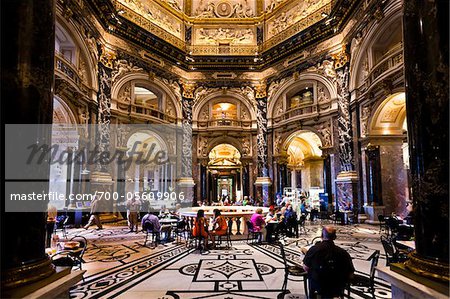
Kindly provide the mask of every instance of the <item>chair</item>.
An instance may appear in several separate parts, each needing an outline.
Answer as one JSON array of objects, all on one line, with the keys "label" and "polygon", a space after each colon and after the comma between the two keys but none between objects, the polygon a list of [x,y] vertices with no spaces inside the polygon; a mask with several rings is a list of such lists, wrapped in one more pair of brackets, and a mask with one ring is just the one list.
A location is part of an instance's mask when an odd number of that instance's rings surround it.
[{"label": "chair", "polygon": [[154,224],[149,221],[145,221],[143,224],[143,228],[142,228],[146,233],[145,241],[143,246],[145,247],[148,240],[148,237],[150,233],[151,235],[151,243],[155,244],[155,248],[157,246],[160,239],[160,232],[154,229]]},{"label": "chair", "polygon": [[251,235],[251,238],[253,244],[255,240],[261,240],[262,236],[262,232],[254,230],[253,223],[249,220],[247,220],[246,223],[248,231],[247,239],[247,243],[249,243],[250,237]]},{"label": "chair", "polygon": [[67,238],[67,230],[66,230],[69,219],[69,216],[63,215],[59,216],[58,215],[54,231],[56,233],[57,230],[60,229],[61,229],[64,238]]},{"label": "chair", "polygon": [[228,232],[224,235],[216,235],[215,237],[218,245],[222,245],[222,238],[225,238],[226,246],[227,249],[231,248],[232,246],[229,230],[226,231]]},{"label": "chair", "polygon": [[408,258],[398,250],[396,248],[393,244],[391,240],[386,238],[383,236],[381,236],[381,241],[385,252],[386,260],[386,266],[388,266],[392,263],[402,262],[407,260]]},{"label": "chair", "polygon": [[[283,280],[282,290],[283,294],[286,293],[288,280],[299,282],[303,280],[306,297],[307,299],[308,297],[307,273],[302,267],[298,265],[290,266],[287,261],[284,246],[281,242],[278,242],[274,244],[279,247],[280,251],[280,253],[283,263],[285,271],[284,282]],[[291,275],[294,278],[290,278]]]},{"label": "chair", "polygon": [[174,227],[174,231],[176,238],[176,242],[177,244],[181,243],[181,239],[184,238],[186,241],[188,238],[189,232],[189,228],[188,223],[186,220],[182,219],[183,220],[178,221],[175,228]]},{"label": "chair", "polygon": [[370,273],[369,277],[357,274],[354,274],[354,276],[348,287],[348,298],[350,298],[351,286],[355,286],[367,288],[370,293],[372,294],[372,298],[376,299],[375,298],[375,289],[374,285],[375,273],[375,269],[378,263],[380,253],[379,249],[378,251],[377,249],[371,257],[371,264]]},{"label": "chair", "polygon": [[378,215],[379,229],[379,231],[380,235],[383,231],[387,231],[386,221],[385,220],[385,216],[381,214]]},{"label": "chair", "polygon": [[86,238],[82,236],[75,236],[70,239],[70,241],[74,241],[79,242],[80,245],[76,249],[70,250],[67,249],[59,252],[57,254],[53,255],[51,259],[53,264],[57,266],[69,266],[77,268],[82,271],[82,263],[84,263],[83,257],[87,247],[88,242]]}]

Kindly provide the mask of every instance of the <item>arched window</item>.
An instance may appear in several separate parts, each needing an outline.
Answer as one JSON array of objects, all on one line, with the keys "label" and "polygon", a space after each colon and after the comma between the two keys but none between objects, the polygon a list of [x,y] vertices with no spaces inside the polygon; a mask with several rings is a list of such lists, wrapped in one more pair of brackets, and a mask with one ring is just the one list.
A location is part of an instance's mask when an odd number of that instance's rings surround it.
[{"label": "arched window", "polygon": [[77,49],[74,42],[68,33],[58,24],[57,23],[55,30],[55,50],[57,54],[59,54],[65,58],[66,60],[74,65],[76,65],[77,56],[76,53]]},{"label": "arched window", "polygon": [[146,108],[152,108],[150,109],[160,110],[161,106],[160,99],[160,97],[152,91],[144,87],[138,86],[134,86],[134,103],[137,105],[142,106]]}]

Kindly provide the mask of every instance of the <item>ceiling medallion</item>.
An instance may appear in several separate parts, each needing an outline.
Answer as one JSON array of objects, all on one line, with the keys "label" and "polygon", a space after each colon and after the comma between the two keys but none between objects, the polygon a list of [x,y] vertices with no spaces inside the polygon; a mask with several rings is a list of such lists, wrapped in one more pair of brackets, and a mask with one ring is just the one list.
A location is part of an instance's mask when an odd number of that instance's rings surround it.
[{"label": "ceiling medallion", "polygon": [[234,11],[231,4],[227,1],[221,1],[223,2],[219,2],[216,6],[216,11],[215,11],[218,16],[226,18],[231,17]]}]

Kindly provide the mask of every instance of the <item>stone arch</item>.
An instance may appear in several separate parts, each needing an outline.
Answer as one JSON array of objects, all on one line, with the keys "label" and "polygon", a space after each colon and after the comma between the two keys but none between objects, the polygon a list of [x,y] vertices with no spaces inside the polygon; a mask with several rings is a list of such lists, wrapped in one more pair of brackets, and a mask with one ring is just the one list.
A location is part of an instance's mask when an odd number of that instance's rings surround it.
[{"label": "stone arch", "polygon": [[53,101],[53,123],[56,124],[71,124],[76,126],[79,122],[75,116],[75,115],[72,110],[69,106],[64,100],[57,96],[54,96]]},{"label": "stone arch", "polygon": [[238,101],[246,107],[250,114],[250,120],[255,122],[256,118],[256,113],[252,103],[251,103],[249,99],[238,93],[233,91],[228,91],[227,90],[225,94],[222,90],[216,91],[212,92],[206,96],[194,105],[193,110],[193,120],[195,121],[199,119],[201,111],[205,105],[209,103],[210,101],[220,97],[224,97]]},{"label": "stone arch", "polygon": [[[350,73],[355,75],[350,76],[349,86],[349,90],[351,91],[360,86],[357,86],[363,71],[366,67],[364,64],[365,55],[366,56],[370,55],[367,53],[373,46],[373,45],[386,30],[396,22],[402,22],[402,2],[397,0],[398,1],[391,2],[385,9],[384,14],[384,18],[379,22],[373,22],[367,30],[367,32],[363,38],[361,43],[351,59]],[[370,69],[372,67],[371,62],[371,58],[367,57],[369,65],[367,67]]]},{"label": "stone arch", "polygon": [[[98,90],[97,69],[97,60],[92,56],[98,56],[97,52],[91,54],[92,51],[97,51],[95,43],[91,48],[86,44],[86,40],[79,31],[77,26],[75,26],[69,21],[57,14],[56,19],[56,26],[60,26],[72,39],[74,43],[79,49],[79,56],[85,59],[87,63],[86,67],[87,71],[86,71],[88,86],[94,90]],[[92,38],[91,42],[94,42],[94,38]],[[79,62],[76,67],[80,67]]]},{"label": "stone arch", "polygon": [[406,113],[405,92],[396,92],[380,100],[374,108],[368,120],[368,136],[391,135],[402,135],[404,130],[403,126],[406,118]]},{"label": "stone arch", "polygon": [[286,94],[291,91],[298,87],[306,81],[316,81],[324,85],[332,100],[337,98],[337,90],[335,85],[330,80],[323,76],[316,73],[302,73],[297,79],[291,78],[282,83],[275,91],[268,100],[268,112],[267,116],[270,124],[270,120],[274,118],[276,112],[275,111],[276,104],[280,101],[283,101],[283,106],[286,99]]},{"label": "stone arch", "polygon": [[228,136],[222,136],[214,138],[208,142],[207,152],[209,153],[212,149],[218,145],[223,144],[229,144],[236,148],[242,156],[242,145],[237,138],[235,138]]},{"label": "stone arch", "polygon": [[305,134],[309,134],[312,136],[307,136],[303,139],[309,143],[313,143],[311,145],[312,154],[316,156],[320,156],[322,155],[322,151],[321,149],[323,142],[321,135],[313,128],[309,127],[298,130],[297,130],[286,135],[282,142],[281,150],[286,153],[289,147],[289,146],[294,139],[300,135]]},{"label": "stone arch", "polygon": [[119,93],[123,87],[127,84],[131,82],[139,82],[154,88],[163,96],[165,101],[171,101],[175,109],[177,119],[180,120],[182,119],[181,101],[181,93],[176,93],[175,91],[159,78],[154,78],[150,81],[148,74],[142,73],[128,73],[117,80],[113,85],[111,89],[111,100],[117,100],[119,96]]}]

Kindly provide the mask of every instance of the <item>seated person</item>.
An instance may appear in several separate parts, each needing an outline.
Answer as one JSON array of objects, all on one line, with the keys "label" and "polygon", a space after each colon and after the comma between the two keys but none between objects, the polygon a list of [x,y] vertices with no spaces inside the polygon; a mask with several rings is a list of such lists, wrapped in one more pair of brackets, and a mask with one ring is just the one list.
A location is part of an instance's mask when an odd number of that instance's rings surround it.
[{"label": "seated person", "polygon": [[322,241],[317,243],[308,250],[303,260],[304,268],[308,273],[309,289],[311,298],[330,298],[339,297],[343,298],[345,288],[352,278],[355,270],[350,256],[348,252],[334,244],[336,237],[336,229],[332,226],[325,226],[322,230]]},{"label": "seated person", "polygon": [[242,202],[242,206],[246,206],[251,204],[250,203],[248,197],[249,196],[244,196],[244,198]]},{"label": "seated person", "polygon": [[197,216],[194,221],[194,225],[192,231],[192,235],[195,237],[199,238],[203,238],[204,242],[204,250],[208,249],[207,248],[208,238],[208,231],[207,226],[208,224],[204,214],[204,211],[205,210],[201,209],[197,211]]},{"label": "seated person", "polygon": [[[168,241],[170,237],[172,229],[171,225],[161,225],[157,216],[148,211],[148,213],[142,218],[141,223],[142,227],[142,231],[147,232],[149,226],[145,222],[151,223],[152,230],[148,231],[151,232],[159,232],[165,235],[164,236],[163,241]],[[157,242],[161,241],[160,240],[160,234],[158,234],[157,237]]]},{"label": "seated person", "polygon": [[265,221],[263,215],[262,217],[262,212],[263,212],[262,208],[258,208],[252,216],[250,220],[251,224],[252,222],[254,232],[261,232],[262,238],[258,241],[262,241],[265,240],[266,236]]},{"label": "seated person", "polygon": [[266,239],[268,242],[272,242],[272,236],[276,231],[277,221],[278,219],[275,210],[273,206],[271,206],[269,207],[269,211],[267,214],[265,219],[266,227]]},{"label": "seated person", "polygon": [[209,234],[210,237],[214,248],[215,244],[214,236],[223,236],[227,234],[227,231],[228,227],[226,219],[222,216],[220,210],[218,209],[214,209],[213,229]]}]

